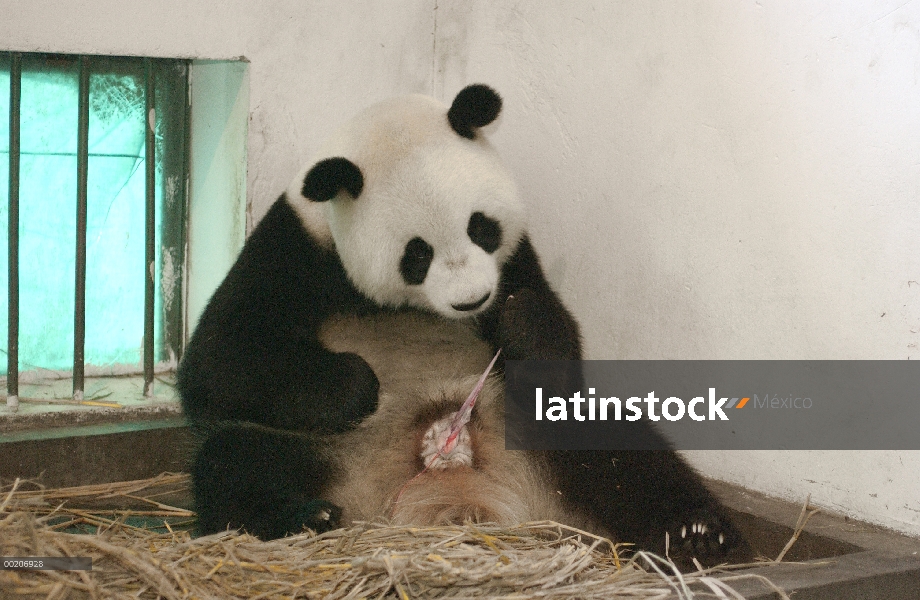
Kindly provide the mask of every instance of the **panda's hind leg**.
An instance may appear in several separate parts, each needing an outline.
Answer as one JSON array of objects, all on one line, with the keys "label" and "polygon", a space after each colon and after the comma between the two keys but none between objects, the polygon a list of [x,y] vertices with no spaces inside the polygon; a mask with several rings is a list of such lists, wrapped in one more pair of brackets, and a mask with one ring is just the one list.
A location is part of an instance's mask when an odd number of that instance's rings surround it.
[{"label": "panda's hind leg", "polygon": [[304,527],[320,532],[338,528],[341,512],[340,508],[321,499],[335,472],[334,462],[325,455],[317,437],[306,434],[273,429],[249,423],[225,422],[210,427],[193,461],[192,474],[195,508],[198,514],[198,531],[203,535],[239,528],[264,540],[277,538],[302,531]]},{"label": "panda's hind leg", "polygon": [[551,452],[547,455],[564,500],[568,505],[603,526],[619,541],[634,543],[636,549],[651,551],[663,556],[667,553],[682,570],[695,570],[694,558],[707,567],[725,562],[738,563],[749,562],[754,558],[751,549],[721,504],[705,486],[699,475],[673,450],[579,451]]}]

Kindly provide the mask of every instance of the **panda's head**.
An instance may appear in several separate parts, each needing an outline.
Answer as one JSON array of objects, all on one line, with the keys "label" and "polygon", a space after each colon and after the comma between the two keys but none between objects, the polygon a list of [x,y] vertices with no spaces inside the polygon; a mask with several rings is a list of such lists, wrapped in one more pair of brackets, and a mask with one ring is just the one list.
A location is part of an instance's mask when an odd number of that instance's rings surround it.
[{"label": "panda's head", "polygon": [[411,306],[426,309],[451,318],[468,317],[488,308],[497,296],[501,267],[518,246],[524,231],[524,211],[512,177],[479,129],[493,121],[501,110],[501,99],[493,90],[480,84],[462,89],[449,108],[429,97],[415,95],[386,101],[373,106],[356,116],[325,145],[318,161],[310,164],[286,193],[312,236],[335,248],[352,283],[365,295],[383,306]]}]

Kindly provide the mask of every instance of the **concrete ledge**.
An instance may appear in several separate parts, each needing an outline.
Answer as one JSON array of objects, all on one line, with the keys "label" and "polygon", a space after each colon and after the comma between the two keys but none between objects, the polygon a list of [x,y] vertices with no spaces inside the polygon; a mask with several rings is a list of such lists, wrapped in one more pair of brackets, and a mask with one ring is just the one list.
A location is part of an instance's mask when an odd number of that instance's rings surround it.
[{"label": "concrete ledge", "polygon": [[[762,574],[796,600],[916,600],[920,595],[920,558],[894,555],[883,551],[866,551],[804,564],[781,564],[738,572]],[[746,583],[734,585],[736,589],[749,600],[771,600],[780,598],[776,593],[764,592],[764,585]]]},{"label": "concrete ledge", "polygon": [[39,479],[42,484],[51,487],[65,487],[149,478],[165,471],[187,471],[192,449],[192,437],[183,417],[168,419],[53,428],[0,433],[0,481],[7,483],[18,477]]},{"label": "concrete ledge", "polygon": [[[830,513],[818,513],[809,520],[803,532],[782,563],[776,563],[737,572],[737,574],[757,574],[765,576],[797,600],[915,600],[920,597],[920,540],[889,530]],[[793,527],[801,510],[801,505],[779,500],[726,483],[711,481],[708,485],[724,503],[736,512],[738,526],[746,533],[756,551],[769,558],[775,558],[793,533]],[[752,582],[736,582],[735,588],[750,600],[778,599],[779,595],[767,591],[763,584]]]},{"label": "concrete ledge", "polygon": [[5,395],[0,403],[0,438],[6,433],[18,431],[31,431],[70,426],[146,420],[160,420],[181,416],[181,406],[175,390],[174,376],[171,372],[157,373],[153,387],[153,397],[146,397],[143,392],[144,386],[143,377],[134,375],[116,376],[94,376],[85,378],[83,402],[79,402],[72,399],[72,380],[63,376],[38,379],[33,372],[24,373],[19,388],[19,405],[16,412],[10,412],[6,405]]}]

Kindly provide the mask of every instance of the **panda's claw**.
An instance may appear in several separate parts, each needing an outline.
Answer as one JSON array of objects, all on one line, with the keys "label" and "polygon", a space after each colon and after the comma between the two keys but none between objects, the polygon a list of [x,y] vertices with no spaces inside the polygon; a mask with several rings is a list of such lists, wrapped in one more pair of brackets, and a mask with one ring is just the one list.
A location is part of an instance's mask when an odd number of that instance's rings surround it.
[{"label": "panda's claw", "polygon": [[293,532],[297,532],[305,528],[309,529],[317,533],[322,533],[339,528],[342,512],[341,508],[327,501],[319,499],[314,499],[305,504],[297,513],[295,520],[296,524]]},{"label": "panda's claw", "polygon": [[725,562],[747,562],[752,559],[751,551],[744,539],[735,530],[732,524],[722,517],[714,515],[702,515],[702,517],[691,518],[674,524],[668,532],[671,541],[669,555],[681,569],[694,569],[694,559],[708,567]]}]

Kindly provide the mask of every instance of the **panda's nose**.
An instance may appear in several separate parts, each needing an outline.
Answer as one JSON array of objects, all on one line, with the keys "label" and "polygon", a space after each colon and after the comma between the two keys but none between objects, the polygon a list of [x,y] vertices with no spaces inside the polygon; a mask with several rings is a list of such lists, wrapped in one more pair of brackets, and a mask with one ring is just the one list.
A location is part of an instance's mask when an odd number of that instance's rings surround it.
[{"label": "panda's nose", "polygon": [[465,312],[474,310],[480,307],[490,298],[491,292],[487,292],[484,296],[477,301],[471,303],[455,304],[451,304],[452,308],[458,311]]},{"label": "panda's nose", "polygon": [[468,258],[465,254],[461,256],[454,256],[446,260],[446,265],[449,269],[454,270],[462,268],[467,265]]}]

